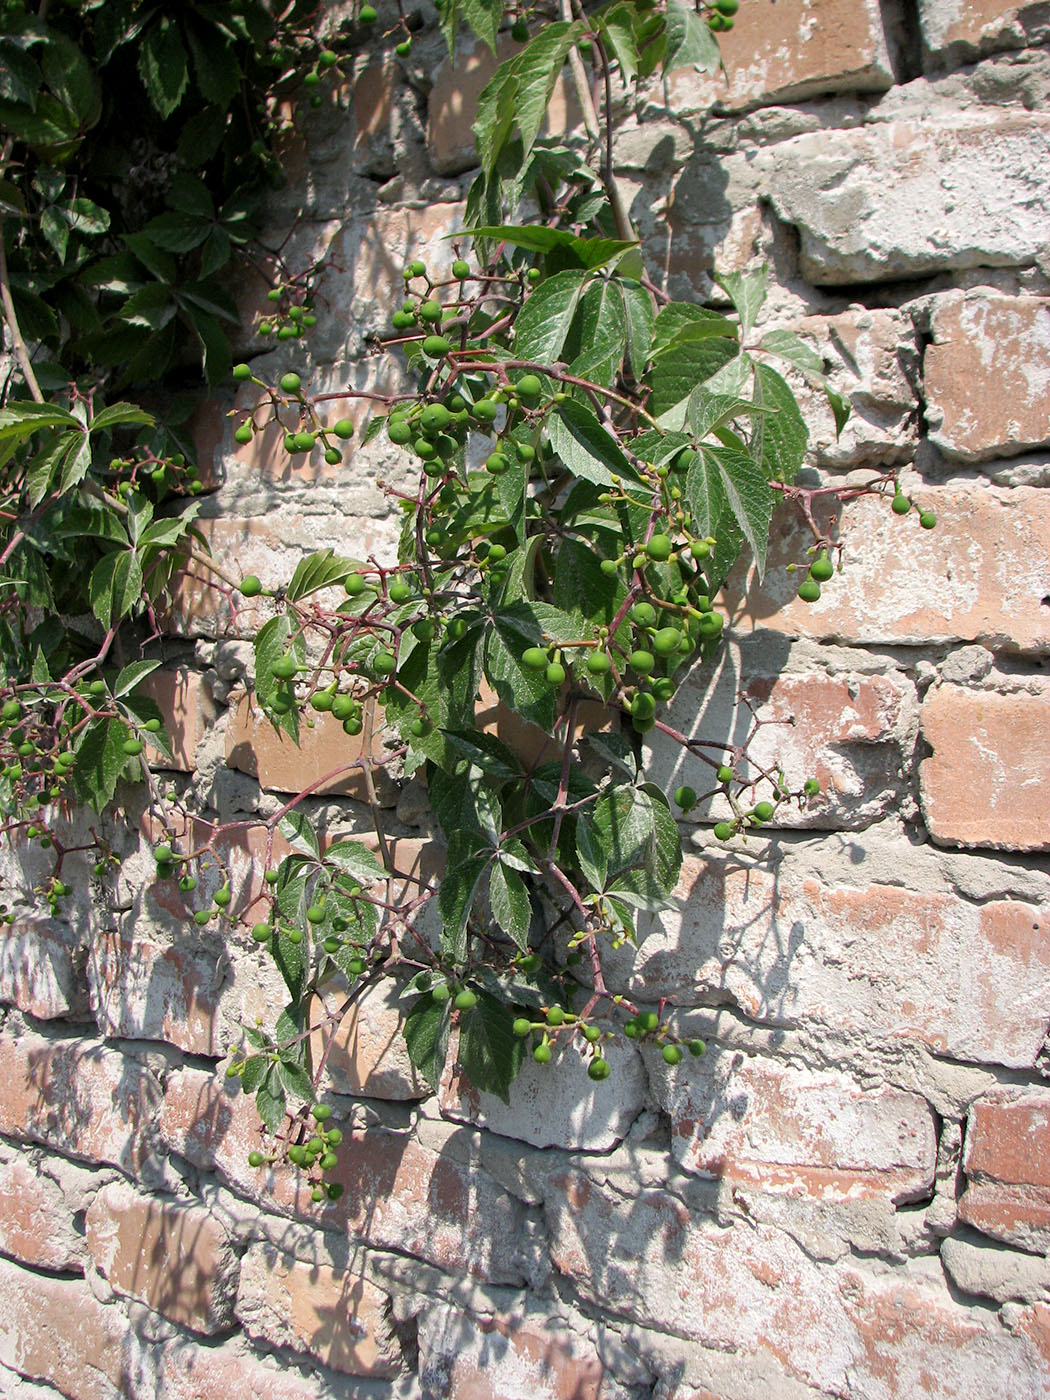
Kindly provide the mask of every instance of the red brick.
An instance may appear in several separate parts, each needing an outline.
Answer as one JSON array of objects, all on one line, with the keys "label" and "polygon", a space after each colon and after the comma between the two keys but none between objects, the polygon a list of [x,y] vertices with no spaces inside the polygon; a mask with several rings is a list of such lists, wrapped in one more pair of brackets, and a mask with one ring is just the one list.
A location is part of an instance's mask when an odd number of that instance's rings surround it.
[{"label": "red brick", "polygon": [[164,946],[152,940],[129,933],[101,933],[93,943],[88,970],[99,1027],[106,1036],[163,1040],[194,1054],[221,1056],[226,1050],[218,1017],[219,976],[216,956],[186,945]]},{"label": "red brick", "polygon": [[1050,1094],[1003,1090],[995,1097],[975,1101],[968,1115],[964,1166],[968,1183],[960,1202],[960,1214],[970,1225],[1004,1242],[1038,1253],[1050,1252]]},{"label": "red brick", "polygon": [[913,492],[920,508],[934,510],[939,523],[933,531],[923,531],[913,513],[903,520],[890,512],[888,499],[862,498],[842,507],[839,533],[843,542],[843,572],[825,585],[822,598],[815,605],[797,601],[798,576],[785,573],[785,565],[804,561],[813,537],[788,507],[775,516],[765,583],[759,584],[754,572],[742,563],[731,574],[724,598],[735,628],[742,633],[767,629],[793,636],[854,643],[927,644],[949,640],[986,641],[995,649],[1042,652],[1050,648],[1050,608],[1043,604],[1050,575],[1050,493],[1035,488],[981,489],[969,483],[964,486],[921,486]]},{"label": "red brick", "polygon": [[[388,980],[371,987],[356,1001],[336,1027],[317,1028],[311,1039],[313,1060],[316,1065],[331,1041],[325,1061],[327,1086],[337,1093],[380,1099],[403,1101],[427,1098],[433,1090],[410,1062],[402,1031],[410,999],[400,1000],[406,989]],[[326,1012],[323,1004],[318,997],[313,1004],[310,1020],[318,1026]],[[330,998],[333,1008],[342,996],[341,990]]]},{"label": "red brick", "polygon": [[879,7],[875,0],[819,0],[818,4],[787,6],[775,0],[748,0],[746,11],[742,6],[732,31],[718,35],[719,50],[728,76],[700,81],[688,70],[679,70],[669,85],[675,111],[689,111],[716,101],[736,109],[770,101],[795,99],[821,92],[885,90],[893,84]]},{"label": "red brick", "polygon": [[222,1226],[206,1209],[192,1204],[143,1198],[124,1183],[114,1183],[98,1192],[86,1215],[86,1245],[98,1270],[116,1292],[135,1299],[177,1323],[199,1333],[214,1334],[232,1324],[238,1272],[237,1260]]},{"label": "red brick", "polygon": [[820,1026],[894,1040],[914,1040],[953,1058],[1024,1067],[1034,1064],[1045,1038],[1050,991],[1050,943],[1041,909],[1021,901],[991,900],[979,905],[946,893],[929,893],[908,885],[918,876],[906,850],[901,852],[901,885],[826,885],[810,874],[811,864],[787,853],[775,874],[752,864],[741,865],[732,854],[687,855],[676,891],[681,911],[654,919],[637,952],[607,958],[612,984],[649,1003],[662,996],[692,1001],[730,995],[747,1015],[768,1024]]},{"label": "red brick", "polygon": [[240,1343],[231,1342],[219,1347],[198,1345],[187,1339],[176,1339],[165,1344],[160,1354],[156,1390],[140,1400],[229,1400],[234,1397],[256,1400],[332,1400],[333,1393],[329,1379],[302,1375],[286,1360],[263,1360]]},{"label": "red brick", "polygon": [[834,1071],[814,1071],[716,1052],[698,1063],[684,1062],[666,1096],[672,1119],[672,1152],[687,1170],[770,1191],[828,1200],[915,1199],[932,1188],[937,1150],[932,1111],[921,1096],[889,1088],[864,1090],[847,1076]]},{"label": "red brick", "polygon": [[168,1146],[206,1169],[217,1167],[238,1190],[268,1207],[337,1228],[347,1228],[356,1239],[380,1247],[413,1253],[443,1269],[474,1274],[495,1283],[519,1281],[515,1236],[519,1226],[518,1205],[486,1177],[452,1156],[425,1148],[408,1137],[382,1129],[347,1129],[339,1152],[340,1164],[330,1176],[345,1186],[345,1194],[335,1204],[319,1207],[310,1202],[309,1182],[292,1167],[281,1165],[265,1172],[248,1168],[247,1157],[263,1136],[251,1099],[225,1092],[220,1080],[199,1071],[186,1069],[168,1077],[160,1126]]},{"label": "red brick", "polygon": [[464,1313],[457,1328],[448,1336],[448,1353],[431,1364],[447,1386],[448,1400],[601,1400],[604,1368],[596,1351],[584,1339],[572,1335],[548,1321],[502,1314],[478,1319]]},{"label": "red brick", "polygon": [[59,1279],[35,1274],[0,1259],[0,1362],[23,1375],[49,1384],[69,1400],[127,1400],[133,1392],[133,1368],[128,1352],[129,1331],[127,1318],[119,1308],[100,1305],[82,1279]]},{"label": "red brick", "polygon": [[707,1348],[732,1352],[742,1377],[772,1361],[793,1379],[828,1394],[896,1400],[958,1400],[963,1394],[1040,1400],[1050,1379],[1048,1364],[1027,1338],[1013,1336],[993,1317],[955,1302],[939,1274],[887,1275],[818,1263],[784,1232],[757,1221],[722,1228],[663,1191],[637,1189],[627,1198],[578,1171],[553,1172],[545,1198],[554,1266],[584,1297],[605,1309],[611,1302],[621,1316],[687,1338]]},{"label": "red brick", "polygon": [[390,1297],[358,1274],[320,1264],[308,1264],[267,1245],[253,1246],[243,1258],[236,1313],[250,1336],[312,1355],[332,1369],[357,1376],[393,1377],[401,1370],[399,1351],[387,1321]]},{"label": "red brick", "polygon": [[[311,786],[315,795],[345,795],[366,802],[368,795],[363,769],[358,761],[366,754],[364,735],[348,736],[332,714],[315,715],[312,728],[302,723],[298,747],[284,731],[278,732],[250,698],[244,695],[230,713],[226,733],[226,759],[229,766],[257,778],[265,789],[293,794]],[[381,765],[387,754],[382,745],[383,723],[377,719],[372,745],[373,779],[383,804],[390,806],[397,797]],[[336,775],[321,782],[329,774]]]},{"label": "red brick", "polygon": [[86,984],[84,978],[84,950],[79,933],[55,920],[39,918],[16,919],[8,926],[0,940],[0,999],[41,1020],[83,1018],[88,1009]]},{"label": "red brick", "polygon": [[129,1172],[140,1166],[151,1151],[148,1135],[152,1117],[161,1095],[157,1080],[139,1061],[91,1041],[51,1041],[27,1032],[17,1041],[0,1037],[0,1131],[16,1138],[44,1143],[72,1156],[115,1165]]},{"label": "red brick", "polygon": [[[735,766],[744,779],[782,768],[789,787],[797,791],[811,777],[820,781],[821,796],[804,810],[787,803],[777,812],[773,826],[861,829],[898,806],[900,789],[894,779],[906,765],[913,749],[917,709],[913,684],[901,676],[780,672],[779,676],[758,674],[751,667],[745,679],[739,655],[728,649],[714,676],[709,672],[685,683],[667,712],[667,722],[690,737],[731,746],[742,740],[752,721],[744,702],[751,703],[762,725],[749,749],[749,760]],[[701,794],[714,786],[710,767],[691,756],[678,742],[656,733],[647,747],[652,755],[651,779],[669,791],[686,782]],[[728,801],[720,797],[695,807],[690,819],[707,822],[733,816]]]},{"label": "red brick", "polygon": [[1032,684],[1027,691],[1005,694],[946,684],[930,690],[922,706],[921,733],[934,752],[920,763],[920,787],[923,815],[932,838],[939,844],[1023,851],[1050,850],[1050,808],[1045,797],[1050,777],[1050,683]]},{"label": "red brick", "polygon": [[0,1146],[0,1252],[39,1268],[69,1272],[83,1272],[86,1253],[83,1239],[74,1226],[72,1205],[67,1202],[62,1185],[33,1158]]},{"label": "red brick", "polygon": [[936,309],[930,324],[934,342],[925,350],[924,371],[926,414],[932,442],[949,457],[971,462],[1012,455],[1050,443],[1050,416],[1047,406],[1050,389],[1050,301],[1032,297],[1012,297],[976,292],[946,298]]},{"label": "red brick", "polygon": [[170,742],[172,753],[170,758],[152,745],[147,745],[147,756],[152,768],[194,772],[196,748],[215,719],[215,707],[199,673],[184,665],[155,671],[141,685],[142,691],[157,704],[161,712],[165,732]]},{"label": "red brick", "polygon": [[1001,0],[919,0],[919,12],[924,43],[930,53],[941,57],[989,52],[999,48],[1016,48],[1027,40],[1036,42],[1047,37],[1047,16],[1043,0],[1004,5]]}]

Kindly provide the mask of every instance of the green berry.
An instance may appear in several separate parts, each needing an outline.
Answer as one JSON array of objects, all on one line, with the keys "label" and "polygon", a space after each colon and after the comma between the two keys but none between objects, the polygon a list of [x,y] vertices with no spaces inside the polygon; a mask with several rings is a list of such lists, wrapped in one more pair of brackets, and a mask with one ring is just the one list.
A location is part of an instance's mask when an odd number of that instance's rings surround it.
[{"label": "green berry", "polygon": [[123,743],[122,748],[124,754],[130,757],[135,757],[139,755],[143,752],[144,745],[139,739],[130,738]]},{"label": "green berry", "polygon": [[687,811],[696,805],[698,798],[696,791],[690,786],[681,786],[674,792],[674,801],[683,811]]},{"label": "green berry", "polygon": [[677,1065],[683,1058],[683,1053],[680,1047],[675,1044],[667,1044],[662,1047],[662,1057],[667,1064],[671,1066]]},{"label": "green berry", "polygon": [[552,1026],[557,1026],[564,1023],[566,1014],[563,1008],[557,1005],[550,1006],[546,1013],[546,1019],[548,1024]]},{"label": "green berry", "polygon": [[434,359],[440,358],[448,354],[451,349],[450,343],[446,337],[439,335],[429,335],[422,341],[422,352],[428,357]]},{"label": "green berry", "polygon": [[265,922],[259,922],[254,925],[251,930],[251,938],[259,943],[268,941],[272,932],[271,926]]},{"label": "green berry", "polygon": [[291,654],[285,653],[274,662],[272,668],[273,675],[282,680],[288,680],[295,676],[298,666],[295,658]]},{"label": "green berry", "polygon": [[263,586],[259,578],[254,575],[248,575],[241,582],[239,590],[244,597],[254,597],[259,595],[262,591]]},{"label": "green berry", "polygon": [[358,596],[364,592],[367,587],[367,583],[363,576],[357,573],[351,573],[344,582],[344,588],[347,594],[352,597]]},{"label": "green berry", "polygon": [[153,850],[154,858],[157,864],[170,864],[173,858],[173,853],[170,845],[164,844],[160,844]]},{"label": "green berry", "polygon": [[640,675],[649,675],[655,667],[655,659],[652,653],[646,650],[639,649],[632,652],[628,659],[630,666]]},{"label": "green berry", "polygon": [[298,393],[301,387],[301,378],[297,373],[289,372],[282,376],[280,380],[280,387],[283,392],[287,394],[294,394]]},{"label": "green berry", "polygon": [[540,1064],[545,1064],[549,1063],[552,1057],[552,1051],[550,1045],[546,1042],[542,1042],[533,1049],[533,1057],[535,1061]]},{"label": "green berry", "polygon": [[316,1122],[324,1122],[331,1118],[332,1110],[330,1105],[324,1104],[316,1104],[311,1108],[311,1113]]},{"label": "green berry", "polygon": [[937,523],[935,512],[927,510],[920,513],[919,518],[919,522],[922,528],[929,530],[935,528]]},{"label": "green berry", "polygon": [[687,1044],[687,1048],[692,1056],[698,1058],[704,1055],[706,1051],[706,1044],[701,1038],[692,1038]]},{"label": "green berry", "polygon": [[453,276],[459,280],[464,280],[470,276],[470,266],[465,260],[459,259],[453,262],[451,271]]},{"label": "green berry", "polygon": [[436,324],[441,321],[442,311],[442,307],[440,303],[433,299],[428,299],[420,305],[418,314],[422,321]]},{"label": "green berry", "polygon": [[532,1023],[528,1018],[520,1017],[514,1020],[512,1029],[515,1036],[522,1037],[528,1036],[532,1030]]},{"label": "green berry", "polygon": [[233,897],[227,885],[217,891],[214,897],[214,901],[215,905],[221,908],[228,908]]},{"label": "green berry", "polygon": [[522,665],[531,670],[542,670],[546,668],[549,660],[547,652],[542,647],[534,646],[526,649],[522,654]]},{"label": "green berry", "polygon": [[311,923],[319,923],[323,921],[325,917],[325,909],[323,904],[319,902],[315,902],[310,905],[306,912],[307,920]]},{"label": "green berry", "polygon": [[552,662],[546,667],[545,674],[545,678],[550,685],[555,686],[560,686],[565,682],[567,674],[564,666],[557,662]]},{"label": "green berry", "polygon": [[611,658],[603,651],[594,651],[587,657],[586,668],[590,674],[595,675],[607,674],[611,668]]},{"label": "green berry", "polygon": [[665,627],[656,632],[652,640],[652,647],[657,656],[664,657],[670,656],[679,650],[682,639],[682,634],[680,630],[674,627]]},{"label": "green berry", "polygon": [[596,1056],[591,1062],[588,1068],[588,1075],[590,1079],[598,1082],[603,1081],[608,1078],[611,1072],[608,1062],[600,1056]]},{"label": "green berry", "polygon": [[358,15],[359,22],[366,25],[370,25],[375,23],[378,17],[376,9],[370,4],[366,4],[362,5]]},{"label": "green berry", "polygon": [[895,514],[902,515],[909,513],[911,506],[911,502],[908,497],[902,493],[898,492],[894,497],[891,504],[891,509]]},{"label": "green berry", "polygon": [[721,765],[717,771],[717,779],[719,783],[726,784],[732,782],[735,776],[733,768],[727,765]]},{"label": "green berry", "polygon": [[767,801],[762,801],[756,804],[752,814],[758,821],[763,822],[769,821],[774,814],[774,808],[773,804]]},{"label": "green berry", "polygon": [[397,661],[395,656],[390,652],[384,649],[376,653],[372,663],[374,671],[380,675],[388,676],[394,674],[397,668]]},{"label": "green berry", "polygon": [[822,592],[820,583],[811,578],[807,578],[799,587],[798,594],[799,598],[806,602],[813,603],[820,599]]},{"label": "green berry", "polygon": [[398,445],[405,445],[412,441],[414,435],[411,426],[403,419],[390,419],[387,423],[387,434],[391,441]]},{"label": "green berry", "polygon": [[490,423],[494,421],[498,412],[498,405],[493,399],[485,397],[479,400],[473,407],[473,415],[479,422]]},{"label": "green berry", "polygon": [[824,552],[809,566],[809,577],[819,582],[826,582],[834,576],[834,566]]},{"label": "green berry", "polygon": [[659,562],[663,562],[669,559],[674,549],[672,540],[664,534],[654,534],[648,542],[645,548],[650,559]]},{"label": "green berry", "polygon": [[713,831],[716,838],[720,841],[727,841],[733,836],[733,826],[728,822],[723,821],[715,824]]},{"label": "green berry", "polygon": [[397,604],[402,604],[408,601],[413,595],[413,591],[410,585],[403,580],[396,580],[389,585],[388,591],[388,595],[391,601]]},{"label": "green berry", "polygon": [[821,792],[819,780],[813,778],[805,781],[803,788],[804,793],[808,796],[816,796]]},{"label": "green berry", "polygon": [[641,627],[651,627],[656,623],[658,615],[656,609],[652,604],[643,601],[635,604],[632,608],[630,614],[633,621]]},{"label": "green berry", "polygon": [[250,379],[252,374],[250,366],[245,363],[239,363],[232,368],[232,378],[239,383]]},{"label": "green berry", "polygon": [[435,986],[431,991],[432,1000],[440,1004],[446,1002],[450,999],[451,993],[447,985],[442,983]]},{"label": "green berry", "polygon": [[343,440],[349,440],[353,435],[355,430],[354,423],[349,418],[344,418],[337,421],[332,430],[335,436]]},{"label": "green berry", "polygon": [[473,1008],[477,1002],[477,997],[476,993],[469,989],[463,989],[456,996],[454,1000],[454,1005],[458,1010],[463,1011]]},{"label": "green berry", "polygon": [[513,40],[517,43],[524,43],[528,40],[529,34],[528,22],[524,18],[519,18],[513,24],[510,32]]}]

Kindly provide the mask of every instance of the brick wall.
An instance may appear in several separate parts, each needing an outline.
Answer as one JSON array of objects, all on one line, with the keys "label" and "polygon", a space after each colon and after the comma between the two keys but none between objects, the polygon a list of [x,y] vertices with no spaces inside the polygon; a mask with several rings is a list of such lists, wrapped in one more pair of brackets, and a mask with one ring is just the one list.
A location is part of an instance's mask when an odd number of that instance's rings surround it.
[{"label": "brick wall", "polygon": [[[445,1397],[461,1400],[1036,1400],[1050,1392],[1050,1100],[1044,1044],[1050,1013],[1050,678],[1050,57],[1048,5],[979,0],[746,0],[724,48],[729,84],[681,72],[622,104],[615,145],[652,264],[674,297],[710,297],[713,273],[772,264],[767,323],[798,329],[826,358],[855,415],[840,441],[814,400],[811,466],[831,480],[885,463],[941,522],[930,535],[861,500],[843,512],[844,570],[814,607],[790,601],[794,525],[784,518],[764,585],[742,572],[733,580],[731,640],[713,683],[687,687],[677,713],[711,738],[738,737],[732,699],[742,687],[765,718],[796,722],[764,731],[792,779],[819,776],[825,802],[738,850],[712,842],[709,809],[683,823],[687,852],[676,911],[657,917],[638,952],[610,958],[609,981],[649,1004],[670,996],[680,1030],[707,1038],[708,1056],[673,1067],[625,1039],[609,1048],[610,1081],[526,1067],[507,1107],[449,1076],[434,1096],[406,1062],[394,998],[373,994],[338,1035],[328,1093],[344,1133],[341,1200],[321,1211],[291,1169],[252,1170],[256,1113],[220,1073],[245,1021],[275,1006],[280,993],[255,946],[193,929],[130,837],[114,900],[80,870],[68,919],[43,919],[24,893],[0,949],[0,1393],[15,1400],[163,1400]],[[482,57],[453,75],[432,32],[416,36],[407,95],[382,45],[290,142],[272,229],[294,263],[325,252],[318,332],[293,358],[316,391],[391,382],[362,339],[383,324],[407,256],[443,265],[471,175],[470,107],[487,75]],[[319,724],[298,754],[257,724],[244,694],[255,605],[234,616],[197,582],[185,580],[169,613],[173,640],[155,694],[169,716],[176,757],[162,777],[223,819],[273,811],[280,797],[347,760],[344,736]],[[397,526],[374,479],[401,469],[389,448],[374,444],[337,469],[289,464],[266,437],[235,449],[229,399],[200,412],[205,531],[220,562],[280,584],[301,551],[327,545],[361,557],[390,551]],[[383,790],[404,864],[439,869],[416,793]],[[360,790],[350,781],[316,799],[332,830],[366,831]],[[241,890],[257,881],[264,853],[247,838],[225,852]],[[657,781],[689,781],[677,754],[654,745]],[[39,872],[5,852],[5,874],[26,892]],[[283,347],[257,362],[274,376],[294,362]],[[551,122],[572,125],[573,98],[559,91]]]}]

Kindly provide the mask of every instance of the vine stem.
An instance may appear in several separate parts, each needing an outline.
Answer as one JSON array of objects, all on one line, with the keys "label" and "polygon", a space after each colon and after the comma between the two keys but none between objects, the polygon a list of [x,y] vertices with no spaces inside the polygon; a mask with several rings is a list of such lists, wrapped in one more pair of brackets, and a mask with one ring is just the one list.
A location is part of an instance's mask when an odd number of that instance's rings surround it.
[{"label": "vine stem", "polygon": [[4,240],[0,237],[0,302],[11,339],[13,352],[21,369],[31,396],[36,403],[44,403],[44,397],[37,381],[27,347],[22,335],[11,295]]}]

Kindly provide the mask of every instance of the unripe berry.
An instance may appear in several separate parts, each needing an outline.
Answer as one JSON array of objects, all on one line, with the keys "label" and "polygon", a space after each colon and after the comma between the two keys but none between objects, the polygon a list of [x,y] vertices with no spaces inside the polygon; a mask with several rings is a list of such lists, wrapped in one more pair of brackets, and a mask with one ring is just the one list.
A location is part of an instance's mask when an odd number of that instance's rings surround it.
[{"label": "unripe berry", "polygon": [[723,821],[715,824],[713,831],[716,838],[720,841],[727,841],[733,836],[733,829],[731,823]]},{"label": "unripe berry", "polygon": [[301,378],[297,373],[289,372],[282,376],[280,380],[280,387],[285,394],[294,394],[298,393],[301,387]]}]

